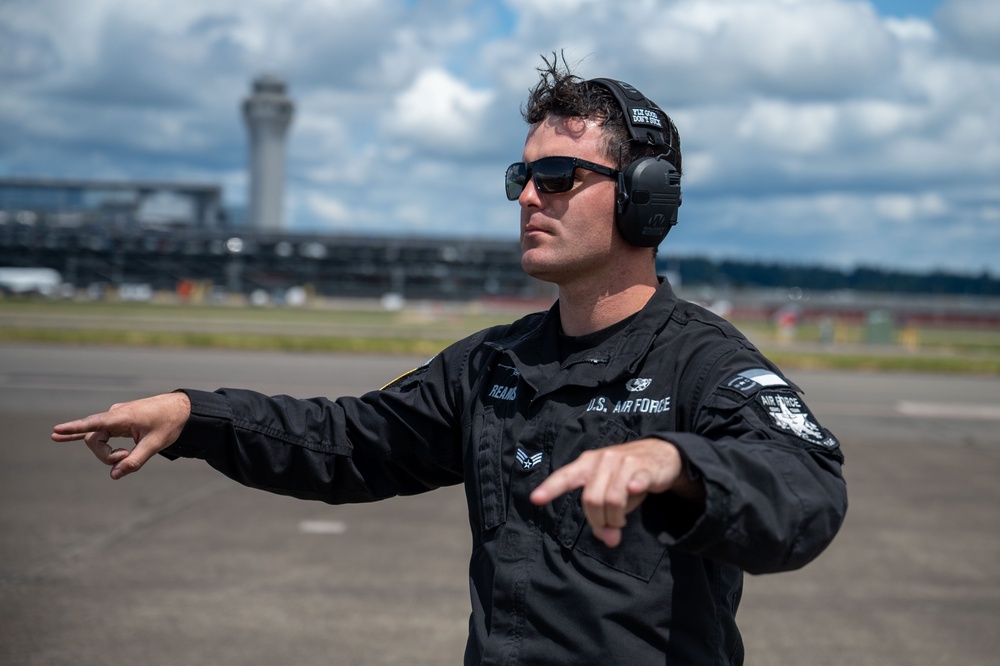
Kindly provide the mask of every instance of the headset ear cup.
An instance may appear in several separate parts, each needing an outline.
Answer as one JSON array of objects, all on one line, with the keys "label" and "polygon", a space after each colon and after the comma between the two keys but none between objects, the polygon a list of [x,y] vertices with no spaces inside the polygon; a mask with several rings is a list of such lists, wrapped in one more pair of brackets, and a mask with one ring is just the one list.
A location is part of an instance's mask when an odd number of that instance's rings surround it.
[{"label": "headset ear cup", "polygon": [[616,214],[616,225],[623,238],[630,244],[640,247],[655,247],[665,238],[670,229],[677,221],[678,208],[681,204],[680,175],[664,155],[653,157],[644,157],[634,161],[619,175]]}]

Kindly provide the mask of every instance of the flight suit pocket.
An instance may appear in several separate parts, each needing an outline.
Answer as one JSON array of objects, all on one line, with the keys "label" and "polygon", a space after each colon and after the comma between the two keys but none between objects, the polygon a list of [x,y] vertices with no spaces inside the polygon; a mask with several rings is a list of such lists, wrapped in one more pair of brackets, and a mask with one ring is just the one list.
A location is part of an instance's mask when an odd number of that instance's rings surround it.
[{"label": "flight suit pocket", "polygon": [[496,415],[491,406],[486,406],[482,415],[477,417],[474,429],[475,453],[473,466],[476,476],[476,497],[469,497],[470,501],[475,501],[479,508],[480,527],[484,532],[493,529],[506,522],[506,491],[504,484],[501,443],[503,423]]},{"label": "flight suit pocket", "polygon": [[627,516],[627,526],[622,530],[622,542],[615,548],[609,547],[595,537],[583,514],[582,505],[579,511],[583,525],[579,532],[574,550],[616,570],[648,582],[652,577],[666,552],[666,533],[645,502]]},{"label": "flight suit pocket", "polygon": [[[595,537],[586,519],[581,501],[582,490],[578,489],[564,496],[560,502],[553,536],[565,547],[623,573],[648,582],[652,578],[666,551],[668,539],[665,523],[657,512],[656,496],[651,496],[641,505],[627,515],[627,523],[622,535],[622,541],[616,548],[610,548]],[[608,420],[608,425],[599,441],[599,445],[586,448],[594,449],[619,444],[638,439],[638,435],[620,423]]]}]

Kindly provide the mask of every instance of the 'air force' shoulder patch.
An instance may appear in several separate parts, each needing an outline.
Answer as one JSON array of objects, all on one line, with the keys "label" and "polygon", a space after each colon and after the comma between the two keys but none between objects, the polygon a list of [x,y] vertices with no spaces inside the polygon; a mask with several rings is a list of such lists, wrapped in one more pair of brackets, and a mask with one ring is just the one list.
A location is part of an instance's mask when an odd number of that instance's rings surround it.
[{"label": "'air force' shoulder patch", "polygon": [[767,426],[775,432],[793,436],[802,445],[810,449],[821,451],[843,463],[838,440],[827,430],[821,426],[799,395],[800,391],[796,385],[770,369],[755,368],[742,371],[732,376],[720,385],[721,392],[728,392],[731,399],[735,393],[742,397],[737,402],[746,405],[753,405],[754,410],[763,418]]},{"label": "'air force' shoulder patch", "polygon": [[808,408],[796,393],[790,390],[780,390],[768,389],[760,392],[756,397],[757,402],[769,419],[772,427],[795,436],[799,439],[827,450],[836,450],[840,444],[831,433],[820,426]]},{"label": "'air force' shoulder patch", "polygon": [[797,393],[789,389],[765,389],[756,395],[755,400],[770,421],[770,426],[776,430],[792,435],[808,449],[822,452],[843,465],[844,457],[840,450],[840,442],[825,428],[820,425]]}]

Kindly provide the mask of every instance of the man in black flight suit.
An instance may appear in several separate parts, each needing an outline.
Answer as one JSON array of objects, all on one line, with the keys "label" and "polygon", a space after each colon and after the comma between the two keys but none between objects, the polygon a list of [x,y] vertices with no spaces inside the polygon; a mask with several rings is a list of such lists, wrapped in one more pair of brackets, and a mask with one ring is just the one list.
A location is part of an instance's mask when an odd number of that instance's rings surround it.
[{"label": "man in black flight suit", "polygon": [[[699,307],[678,299],[655,272],[654,249],[675,222],[680,201],[681,152],[676,127],[663,111],[627,83],[606,79],[582,80],[548,60],[522,112],[529,126],[522,159],[506,171],[506,195],[520,205],[522,267],[529,275],[558,284],[559,300],[550,310],[462,339],[392,385],[359,397],[301,400],[234,389],[186,390],[118,405],[107,412],[54,427],[54,441],[84,440],[116,479],[137,470],[158,451],[169,458],[197,457],[245,485],[328,503],[365,502],[464,482],[474,540],[470,566],[472,612],[465,664],[743,664],[743,646],[735,621],[744,572],[763,573],[800,568],[827,547],[842,523],[847,503],[838,441],[818,424],[793,385],[730,324]],[[132,437],[134,449],[111,448],[111,437]]]}]

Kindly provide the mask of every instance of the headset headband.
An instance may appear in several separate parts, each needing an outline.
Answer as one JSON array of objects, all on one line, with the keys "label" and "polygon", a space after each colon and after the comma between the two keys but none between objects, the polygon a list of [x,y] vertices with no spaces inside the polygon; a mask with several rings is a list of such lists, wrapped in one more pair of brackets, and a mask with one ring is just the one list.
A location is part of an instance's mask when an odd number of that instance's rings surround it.
[{"label": "headset headband", "polygon": [[662,241],[677,220],[678,209],[681,204],[680,174],[672,162],[680,157],[675,141],[676,129],[670,119],[658,106],[629,84],[612,79],[598,78],[585,82],[606,89],[612,94],[622,111],[630,142],[639,146],[651,147],[656,154],[639,157],[622,166],[618,178],[616,197],[615,225],[626,242],[639,247],[654,247]]},{"label": "headset headband", "polygon": [[631,140],[642,144],[665,147],[671,152],[677,152],[671,141],[673,123],[662,109],[631,85],[622,81],[606,78],[594,78],[586,82],[606,89],[613,95],[622,110],[626,126]]}]

